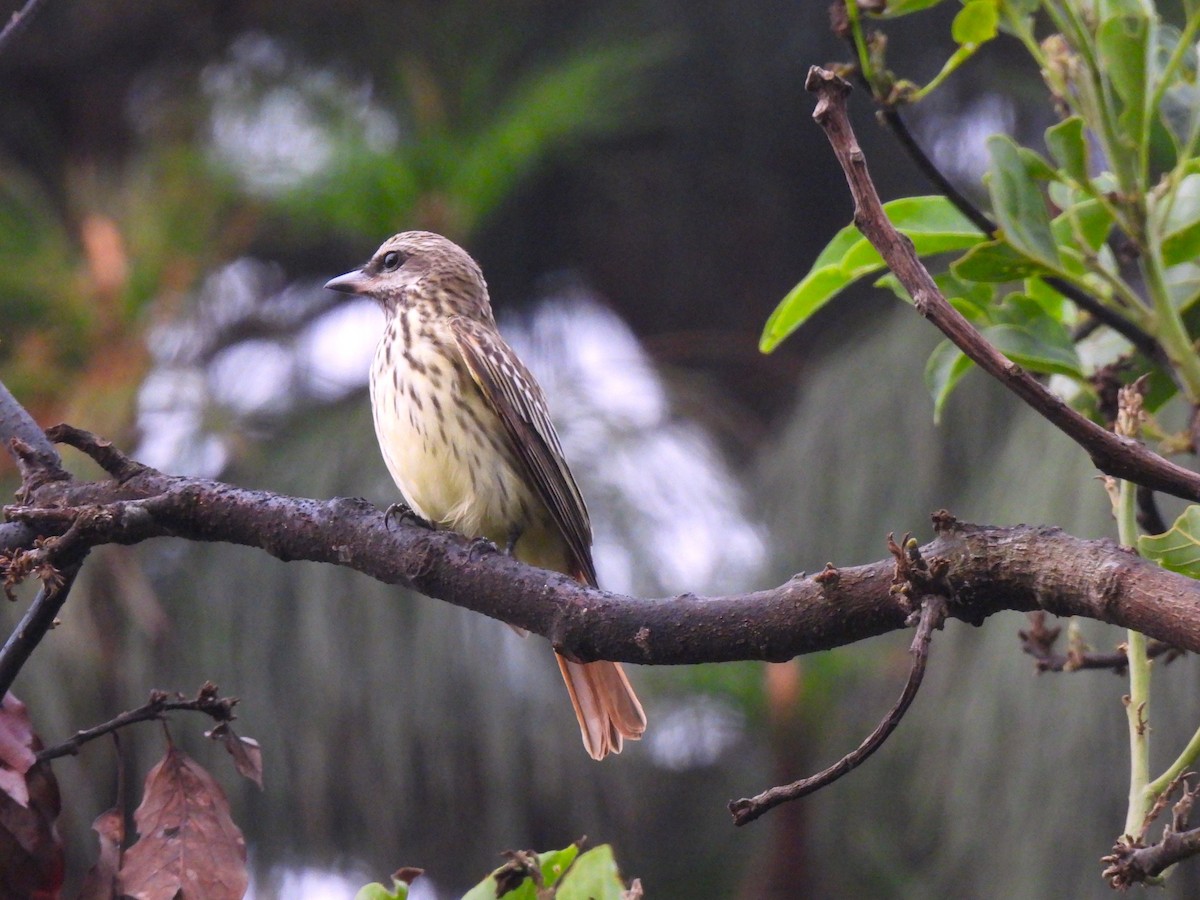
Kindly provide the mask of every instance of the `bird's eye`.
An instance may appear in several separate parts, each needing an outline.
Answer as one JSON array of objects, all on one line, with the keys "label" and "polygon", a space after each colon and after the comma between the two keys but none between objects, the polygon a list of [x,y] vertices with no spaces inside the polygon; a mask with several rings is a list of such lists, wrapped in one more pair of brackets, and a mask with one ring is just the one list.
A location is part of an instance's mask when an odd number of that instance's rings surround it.
[{"label": "bird's eye", "polygon": [[393,271],[399,268],[402,261],[399,252],[395,251],[389,251],[384,256],[382,262],[382,268],[386,271]]}]

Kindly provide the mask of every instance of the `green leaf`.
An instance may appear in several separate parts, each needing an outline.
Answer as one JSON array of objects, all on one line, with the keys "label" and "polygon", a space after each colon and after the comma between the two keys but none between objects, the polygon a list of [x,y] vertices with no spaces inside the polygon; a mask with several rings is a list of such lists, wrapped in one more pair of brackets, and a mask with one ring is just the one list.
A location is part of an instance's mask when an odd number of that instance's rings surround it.
[{"label": "green leaf", "polygon": [[553,886],[571,866],[578,856],[581,847],[577,844],[573,843],[560,850],[539,854],[539,866],[546,886]]},{"label": "green leaf", "polygon": [[1180,263],[1193,261],[1200,253],[1200,174],[1190,174],[1183,178],[1176,187],[1172,194],[1157,200],[1155,206],[1171,202],[1170,212],[1165,222],[1161,226],[1163,234],[1162,243],[1162,253],[1164,264],[1169,267]]},{"label": "green leaf", "polygon": [[1090,184],[1089,169],[1089,151],[1082,117],[1075,115],[1047,129],[1045,139],[1048,149],[1068,177],[1080,185],[1085,187]]},{"label": "green leaf", "polygon": [[1045,269],[1003,241],[991,241],[978,244],[972,248],[962,257],[951,264],[951,271],[958,277],[967,281],[984,282],[1004,282],[1017,280],[1036,274],[1044,273]]},{"label": "green leaf", "polygon": [[1057,290],[1046,283],[1041,277],[1034,276],[1025,280],[1023,294],[1038,304],[1046,314],[1060,322],[1066,323],[1067,314],[1073,307],[1068,305],[1065,297]]},{"label": "green leaf", "polygon": [[[947,198],[941,195],[900,198],[883,204],[883,209],[894,226],[913,240],[919,254],[938,252],[947,249],[961,249],[964,241],[981,239],[981,232]],[[953,247],[941,247],[938,241],[955,243]],[[935,249],[925,249],[931,246]]]},{"label": "green leaf", "polygon": [[1131,148],[1136,147],[1142,139],[1146,129],[1148,65],[1150,24],[1144,14],[1115,16],[1103,21],[1097,33],[1097,47],[1105,73],[1111,81],[1124,106],[1117,120],[1123,140]]},{"label": "green leaf", "polygon": [[584,135],[609,134],[619,130],[635,111],[635,103],[649,69],[669,58],[674,49],[664,42],[644,41],[581,50],[564,60],[541,71],[533,71],[514,82],[512,92],[490,110],[491,120],[442,161],[446,190],[451,196],[470,199],[475,217],[480,218],[512,193],[513,186],[554,146],[576,141]]},{"label": "green leaf", "polygon": [[999,15],[995,0],[968,0],[952,21],[952,38],[956,43],[966,46],[976,46],[994,38],[997,33]]},{"label": "green leaf", "polygon": [[1042,156],[1034,150],[1023,146],[1018,146],[1018,155],[1028,175],[1036,181],[1055,181],[1060,180],[1059,172]]},{"label": "green leaf", "polygon": [[839,293],[859,277],[882,267],[882,260],[879,265],[868,270],[856,273],[845,272],[840,266],[828,266],[811,272],[786,295],[769,317],[760,340],[760,352],[768,353]]},{"label": "green leaf", "polygon": [[[769,317],[760,340],[760,349],[766,354],[853,282],[885,267],[882,259],[854,225],[842,228],[819,255],[808,274],[787,294]],[[893,225],[912,240],[916,252],[923,256],[962,250],[981,241],[984,237],[944,196],[907,197],[889,202],[883,207]]]},{"label": "green leaf", "polygon": [[1081,240],[1084,246],[1094,252],[1098,251],[1105,245],[1114,222],[1110,208],[1097,199],[1081,201],[1066,209],[1052,221],[1052,232],[1060,248],[1065,245],[1079,245]]},{"label": "green leaf", "polygon": [[1190,505],[1176,520],[1168,531],[1156,536],[1141,536],[1138,540],[1138,550],[1141,555],[1155,561],[1164,568],[1187,576],[1194,579],[1200,578],[1200,506]]},{"label": "green leaf", "polygon": [[355,900],[405,900],[408,896],[408,885],[400,881],[395,881],[395,891],[388,890],[383,884],[373,883],[363,886],[355,895]]},{"label": "green leaf", "polygon": [[934,422],[939,423],[946,402],[958,383],[974,364],[958,347],[948,340],[943,340],[932,351],[927,361],[924,374],[925,383],[934,402]]},{"label": "green leaf", "polygon": [[1043,196],[1021,157],[1020,149],[1007,135],[994,135],[986,142],[992,158],[992,166],[985,177],[992,200],[993,208],[1002,230],[1005,241],[1031,259],[1052,268],[1058,268],[1059,258]]},{"label": "green leaf", "polygon": [[989,311],[996,298],[996,289],[992,284],[963,280],[950,271],[946,271],[934,276],[935,283],[943,295],[953,303],[957,298],[977,309],[971,316],[964,312],[971,321],[984,320],[990,315]]},{"label": "green leaf", "polygon": [[[1161,119],[1174,141],[1177,152],[1188,152],[1200,126],[1200,86],[1198,82],[1198,59],[1196,45],[1188,45],[1182,56],[1176,74],[1163,93],[1159,113]],[[1159,78],[1173,52],[1183,37],[1180,30],[1172,25],[1160,22],[1156,30],[1156,57],[1154,63],[1154,76]]]},{"label": "green leaf", "polygon": [[892,272],[888,272],[876,280],[872,286],[881,289],[891,291],[897,298],[910,305],[914,302],[908,292],[895,276]]},{"label": "green leaf", "polygon": [[[572,865],[579,852],[579,846],[574,843],[561,850],[543,852],[538,854],[538,867],[546,887],[554,885]],[[497,882],[494,872],[463,896],[462,900],[496,900]],[[505,900],[538,900],[536,886],[532,878],[526,877],[524,881],[514,890],[504,895]]]},{"label": "green leaf", "polygon": [[[1081,365],[1067,334],[1067,345],[1045,340],[1043,335],[1031,328],[1012,324],[1000,324],[983,329],[982,333],[989,342],[1015,363],[1031,371],[1049,374],[1061,374],[1082,379]],[[1048,316],[1044,320],[1052,323]]]},{"label": "green leaf", "polygon": [[812,266],[812,271],[832,265],[840,265],[852,248],[866,239],[854,224],[849,224],[841,229],[819,254]]},{"label": "green leaf", "polygon": [[[1180,310],[1187,310],[1192,307],[1200,297],[1200,266],[1194,263],[1188,262],[1170,266],[1165,273],[1165,281],[1173,304]],[[1200,323],[1191,323],[1190,333],[1195,334]]]},{"label": "green leaf", "polygon": [[[493,873],[465,894],[460,900],[496,900],[498,888],[498,883]],[[536,889],[533,879],[527,877],[517,888],[503,895],[505,900],[538,900]]]},{"label": "green leaf", "polygon": [[588,851],[578,858],[558,887],[555,896],[557,900],[621,900],[625,890],[610,846],[605,844]]},{"label": "green leaf", "polygon": [[945,0],[890,0],[880,18],[896,18],[914,13],[937,5]]}]

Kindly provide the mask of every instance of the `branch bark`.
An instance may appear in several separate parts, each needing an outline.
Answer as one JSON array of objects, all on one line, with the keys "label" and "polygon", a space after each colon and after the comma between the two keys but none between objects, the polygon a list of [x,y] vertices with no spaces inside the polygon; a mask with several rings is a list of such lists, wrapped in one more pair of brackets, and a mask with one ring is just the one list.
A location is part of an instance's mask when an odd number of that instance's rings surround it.
[{"label": "branch bark", "polygon": [[[49,480],[31,492],[27,505],[7,508],[8,516],[51,538],[39,544],[0,545],[0,552],[30,570],[46,564],[62,569],[77,562],[91,547],[106,543],[132,544],[158,537],[227,542],[258,548],[281,560],[310,560],[349,567],[385,583],[402,585],[547,637],[560,652],[580,661],[602,659],[661,665],[748,660],[781,661],[904,628],[910,605],[891,591],[895,562],[889,557],[871,564],[795,576],[774,589],[719,597],[678,596],[664,599],[641,599],[590,588],[561,575],[526,566],[501,553],[488,553],[457,535],[404,524],[388,528],[383,513],[362,499],[314,500],[246,489],[205,479],[169,476],[125,460],[110,446],[83,432],[59,427],[50,433],[87,451],[123,477],[93,482]],[[1000,610],[1043,610],[1059,616],[1079,615],[1136,630],[1186,650],[1200,651],[1200,582],[1168,572],[1109,541],[1081,540],[1054,528],[1021,525],[1007,528],[967,525],[941,513],[934,520],[937,537],[919,550],[926,560],[943,559],[954,594],[947,615],[976,625]]]},{"label": "branch bark", "polygon": [[1156,884],[1158,876],[1171,866],[1200,853],[1200,828],[1177,833],[1169,830],[1157,844],[1145,848],[1122,843],[1117,845],[1111,854],[1101,859],[1108,864],[1102,875],[1113,889],[1126,889],[1136,884]]}]

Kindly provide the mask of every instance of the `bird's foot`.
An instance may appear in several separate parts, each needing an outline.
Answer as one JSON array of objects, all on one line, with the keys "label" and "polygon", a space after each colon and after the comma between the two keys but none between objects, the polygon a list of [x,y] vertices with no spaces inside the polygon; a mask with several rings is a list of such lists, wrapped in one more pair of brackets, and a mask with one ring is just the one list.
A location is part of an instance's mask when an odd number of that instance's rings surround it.
[{"label": "bird's foot", "polygon": [[471,540],[468,553],[469,559],[473,562],[478,561],[483,555],[498,552],[496,544],[488,538],[480,536]]},{"label": "bird's foot", "polygon": [[393,520],[399,524],[410,523],[429,530],[435,530],[435,524],[417,514],[409,505],[403,502],[398,502],[390,505],[386,510],[384,514],[385,528],[390,529]]}]

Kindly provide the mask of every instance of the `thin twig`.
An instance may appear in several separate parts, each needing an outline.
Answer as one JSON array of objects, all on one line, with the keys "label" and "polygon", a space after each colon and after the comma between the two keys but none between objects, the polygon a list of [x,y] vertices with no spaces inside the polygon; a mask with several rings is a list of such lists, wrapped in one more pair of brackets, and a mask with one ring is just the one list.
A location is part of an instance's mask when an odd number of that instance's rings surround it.
[{"label": "thin twig", "polygon": [[[998,227],[990,218],[966,198],[925,153],[896,109],[886,106],[881,110],[883,121],[916,166],[934,186],[942,194],[985,235],[993,237]],[[1098,322],[1109,327],[1124,337],[1147,358],[1168,373],[1172,371],[1165,353],[1155,338],[1119,313],[1107,307],[1099,300],[1073,284],[1055,276],[1044,277],[1045,282]]]},{"label": "thin twig", "polygon": [[[986,236],[993,237],[997,229],[996,223],[962,193],[925,152],[907,125],[897,108],[877,93],[864,72],[858,70],[859,81],[866,87],[879,106],[880,117],[907,156],[938,192],[944,196]],[[1077,286],[1058,277],[1045,277],[1046,283],[1087,313],[1096,321],[1109,327],[1126,338],[1139,351],[1169,374],[1174,373],[1164,350],[1153,336]],[[854,43],[847,28],[845,34],[853,51]]]},{"label": "thin twig", "polygon": [[926,153],[914,137],[899,113],[894,107],[883,106],[880,111],[884,123],[913,163],[938,191],[946,197],[952,204],[984,234],[990,237],[994,235],[997,226],[987,215],[968,199],[944,174]]},{"label": "thin twig", "polygon": [[[1128,668],[1128,658],[1123,646],[1111,653],[1096,653],[1070,647],[1065,654],[1055,652],[1054,646],[1061,632],[1059,627],[1047,627],[1046,622],[1046,613],[1039,611],[1029,614],[1030,628],[1018,632],[1022,651],[1035,659],[1037,673],[1052,672],[1056,673],[1089,670],[1106,670],[1122,675]],[[1150,641],[1146,652],[1150,659],[1165,657],[1164,662],[1169,663],[1186,652],[1167,643],[1160,641]]]},{"label": "thin twig", "polygon": [[9,44],[24,30],[40,7],[42,0],[27,0],[25,6],[11,15],[0,34],[0,54],[6,51]]},{"label": "thin twig", "polygon": [[1102,472],[1191,500],[1200,500],[1200,475],[1161,457],[1134,440],[1115,435],[1080,414],[992,346],[977,329],[946,301],[913,249],[912,242],[898,232],[886,217],[846,112],[846,95],[851,89],[846,81],[819,67],[811,67],[805,87],[819,96],[813,117],[824,130],[845,173],[855,204],[855,222],[914,300],[914,306],[973,361],[1067,435],[1078,443]]},{"label": "thin twig", "polygon": [[898,701],[863,742],[833,765],[814,775],[786,785],[771,788],[753,797],[729,802],[735,825],[741,826],[753,821],[778,805],[804,797],[841,778],[861,764],[880,748],[897,726],[907,711],[919,688],[924,676],[932,632],[941,625],[946,613],[946,598],[931,594],[924,598],[916,631],[910,649],[913,661],[908,680]]},{"label": "thin twig", "polygon": [[7,692],[34,649],[53,626],[74,582],[83,561],[59,570],[55,583],[43,586],[0,651],[0,696]]},{"label": "thin twig", "polygon": [[[0,382],[0,439],[13,455],[21,472],[23,481],[18,497],[28,497],[41,486],[53,481],[65,481],[71,478],[63,467],[58,450],[15,397]],[[68,595],[79,569],[79,563],[74,563],[53,574],[53,578],[47,578],[20,622],[9,636],[0,652],[0,696],[7,692],[33,650],[52,626]],[[22,537],[20,524],[6,527],[6,536]]]},{"label": "thin twig", "polygon": [[170,699],[172,695],[162,691],[152,691],[148,702],[141,707],[122,713],[109,721],[91,728],[79,731],[66,741],[37,752],[39,762],[74,754],[86,743],[134,723],[160,719],[165,713],[173,711],[192,711],[204,713],[218,723],[231,721],[236,718],[232,711],[239,699],[218,697],[217,687],[210,682],[203,685],[194,699],[185,700],[181,694],[175,694],[175,699]]},{"label": "thin twig", "polygon": [[1144,486],[1139,485],[1136,492],[1137,510],[1137,521],[1140,528],[1147,534],[1155,535],[1163,533],[1168,529],[1159,509],[1154,491]]}]

